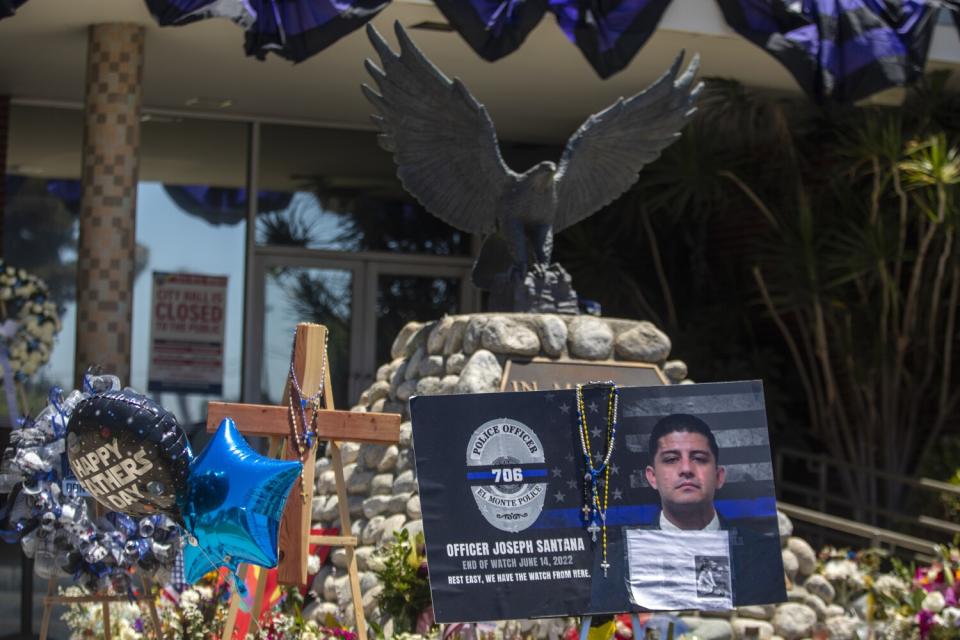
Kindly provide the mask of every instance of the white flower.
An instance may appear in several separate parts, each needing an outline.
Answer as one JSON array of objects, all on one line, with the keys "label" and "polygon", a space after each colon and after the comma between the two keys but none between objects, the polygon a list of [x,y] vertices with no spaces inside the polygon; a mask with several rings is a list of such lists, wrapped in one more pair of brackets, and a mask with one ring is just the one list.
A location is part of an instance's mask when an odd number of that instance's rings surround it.
[{"label": "white flower", "polygon": [[947,625],[954,626],[960,625],[960,608],[954,607],[946,607],[941,611],[941,615],[944,621]]},{"label": "white flower", "polygon": [[908,589],[906,583],[898,577],[887,574],[878,576],[875,582],[874,587],[879,594],[892,598],[896,598],[903,594],[907,593]]},{"label": "white flower", "polygon": [[946,604],[943,594],[937,591],[934,591],[927,594],[922,603],[921,608],[936,614],[942,611]]},{"label": "white flower", "polygon": [[309,631],[305,631],[300,635],[300,640],[318,640],[317,636],[313,633]]},{"label": "white flower", "polygon": [[823,572],[824,577],[832,582],[845,581],[858,581],[861,577],[857,565],[851,560],[844,559],[842,560],[831,560],[825,564]]},{"label": "white flower", "polygon": [[195,608],[199,605],[200,597],[196,591],[190,589],[183,592],[180,596],[180,605],[185,609]]}]

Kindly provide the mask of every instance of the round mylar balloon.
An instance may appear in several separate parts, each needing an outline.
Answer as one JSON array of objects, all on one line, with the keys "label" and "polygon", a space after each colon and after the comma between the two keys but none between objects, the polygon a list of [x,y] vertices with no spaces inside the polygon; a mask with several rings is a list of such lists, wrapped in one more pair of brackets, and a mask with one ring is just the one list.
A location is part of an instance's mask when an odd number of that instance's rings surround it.
[{"label": "round mylar balloon", "polygon": [[68,423],[67,450],[69,464],[78,481],[96,500],[115,511],[137,516],[166,513],[178,521],[182,521],[177,505],[178,496],[185,488],[193,455],[187,437],[172,414],[150,399],[129,389],[98,394],[81,401],[75,408]]}]

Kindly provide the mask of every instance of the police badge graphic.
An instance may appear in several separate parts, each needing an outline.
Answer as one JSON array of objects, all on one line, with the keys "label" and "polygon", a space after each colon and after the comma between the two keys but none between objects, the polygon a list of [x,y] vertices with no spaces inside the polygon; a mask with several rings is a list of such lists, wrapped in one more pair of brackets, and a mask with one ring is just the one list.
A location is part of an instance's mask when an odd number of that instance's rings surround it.
[{"label": "police badge graphic", "polygon": [[507,532],[520,532],[531,526],[539,516],[545,503],[547,472],[541,439],[526,425],[510,418],[498,418],[484,423],[475,430],[468,441],[466,456],[467,478],[479,510],[486,520],[497,529]]}]

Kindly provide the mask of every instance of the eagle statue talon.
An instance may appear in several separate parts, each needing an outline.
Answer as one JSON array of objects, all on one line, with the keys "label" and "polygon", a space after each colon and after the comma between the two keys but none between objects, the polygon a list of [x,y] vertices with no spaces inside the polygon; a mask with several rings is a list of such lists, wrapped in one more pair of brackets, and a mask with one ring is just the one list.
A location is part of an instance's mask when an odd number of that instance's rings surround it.
[{"label": "eagle statue talon", "polygon": [[381,61],[382,69],[369,59],[364,63],[379,91],[363,84],[363,93],[378,112],[371,118],[379,130],[378,144],[393,154],[401,184],[431,213],[457,229],[485,237],[471,277],[475,285],[490,292],[491,310],[577,313],[577,297],[568,274],[559,264],[551,262],[553,235],[582,220],[614,201],[634,183],[639,172],[680,136],[680,131],[694,113],[694,104],[702,84],[692,85],[700,61],[696,55],[681,75],[682,51],[669,70],[643,91],[627,99],[622,98],[587,119],[569,139],[558,163],[541,162],[520,174],[509,168],[502,158],[493,124],[486,110],[458,79],[450,80],[424,56],[397,21],[395,27],[400,53],[395,53],[371,24],[366,25],[368,36]]}]

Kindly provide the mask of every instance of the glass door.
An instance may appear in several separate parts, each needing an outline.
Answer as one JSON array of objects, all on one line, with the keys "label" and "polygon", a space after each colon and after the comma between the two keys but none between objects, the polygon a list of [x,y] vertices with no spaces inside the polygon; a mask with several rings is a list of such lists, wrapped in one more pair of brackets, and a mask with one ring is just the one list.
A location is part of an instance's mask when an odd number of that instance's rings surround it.
[{"label": "glass door", "polygon": [[326,325],[330,331],[329,362],[336,408],[350,408],[373,380],[377,367],[390,361],[390,348],[400,329],[411,320],[428,322],[449,314],[468,312],[478,308],[479,297],[469,282],[470,258],[420,259],[375,252],[350,254],[311,250],[272,249],[260,252],[255,261],[251,302],[253,313],[249,336],[250,353],[245,359],[247,370],[253,374],[245,377],[245,401],[279,405],[288,372],[295,327],[298,322],[314,322]]},{"label": "glass door", "polygon": [[253,303],[260,321],[251,333],[250,347],[252,352],[247,364],[260,375],[251,375],[247,385],[248,401],[275,405],[281,402],[289,368],[296,325],[301,322],[312,322],[325,325],[329,330],[328,358],[335,408],[348,408],[355,394],[354,374],[356,366],[358,297],[362,283],[362,265],[346,260],[266,256],[258,260],[254,275],[256,299]]}]

